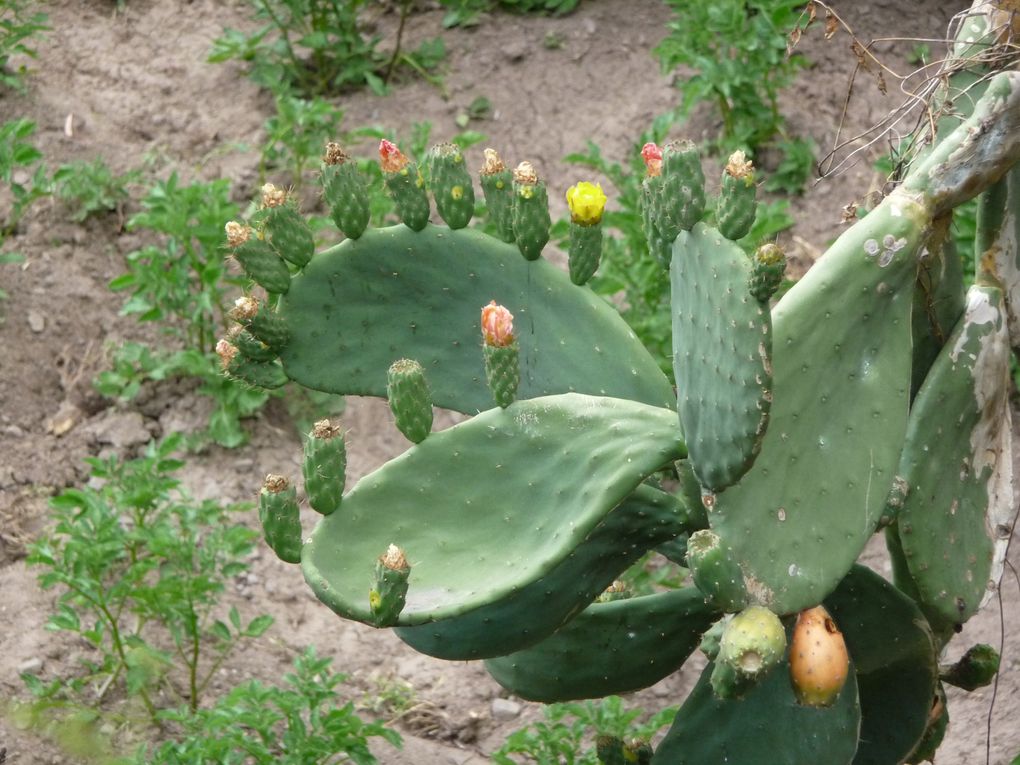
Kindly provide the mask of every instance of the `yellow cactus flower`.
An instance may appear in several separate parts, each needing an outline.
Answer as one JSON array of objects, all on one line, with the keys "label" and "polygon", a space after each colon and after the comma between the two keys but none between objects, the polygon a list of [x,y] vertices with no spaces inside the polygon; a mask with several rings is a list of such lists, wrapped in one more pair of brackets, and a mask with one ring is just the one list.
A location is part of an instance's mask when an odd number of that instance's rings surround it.
[{"label": "yellow cactus flower", "polygon": [[581,182],[569,188],[566,194],[566,198],[570,209],[572,221],[577,224],[584,225],[594,225],[601,222],[607,198],[599,185],[588,182]]}]

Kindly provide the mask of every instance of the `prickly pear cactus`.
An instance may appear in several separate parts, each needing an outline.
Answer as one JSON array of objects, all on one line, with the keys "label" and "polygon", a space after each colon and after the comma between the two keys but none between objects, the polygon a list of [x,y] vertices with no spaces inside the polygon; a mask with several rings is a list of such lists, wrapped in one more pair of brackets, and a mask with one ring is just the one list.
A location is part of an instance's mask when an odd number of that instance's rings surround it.
[{"label": "prickly pear cactus", "polygon": [[[643,218],[649,246],[671,274],[676,391],[610,305],[583,285],[598,268],[605,194],[591,183],[568,191],[571,214],[569,275],[541,258],[550,230],[546,185],[525,161],[513,175],[491,149],[479,176],[495,237],[470,227],[475,189],[464,156],[446,144],[430,153],[431,190],[412,161],[386,141],[380,150],[385,180],[402,223],[378,230],[365,226],[366,188],[345,151],[331,143],[322,166],[325,197],[346,240],[316,253],[293,200],[270,189],[252,220],[227,224],[227,250],[268,296],[241,298],[230,315],[240,325],[218,346],[226,373],[265,388],[291,382],[333,393],[387,397],[409,444],[404,453],[347,487],[345,443],[338,426],[320,422],[305,445],[305,495],[321,516],[311,531],[301,529],[297,488],[275,475],[260,493],[260,512],[267,542],[283,560],[297,564],[314,594],[340,617],[390,629],[416,650],[445,660],[483,659],[495,680],[524,698],[559,701],[637,690],[679,669],[699,645],[711,661],[658,750],[602,735],[598,747],[604,762],[709,763],[806,765],[893,765],[932,756],[946,725],[944,682],[976,689],[997,670],[997,658],[983,649],[957,667],[938,668],[939,651],[997,584],[1013,517],[1007,351],[1016,347],[1020,212],[1020,73],[989,78],[940,127],[887,200],[846,231],[796,285],[771,306],[786,264],[781,249],[769,244],[748,257],[736,244],[753,220],[755,178],[743,157],[731,157],[709,227],[701,157],[689,142],[644,146]],[[977,250],[978,282],[966,298],[946,235],[953,208],[983,193]],[[649,550],[691,569],[690,585],[634,598],[618,580]],[[896,586],[855,563],[869,538],[885,528]],[[433,404],[471,415],[447,430],[431,433]],[[974,77],[946,81],[949,102]],[[430,191],[444,222],[431,223]],[[966,35],[992,34],[970,21]]]}]

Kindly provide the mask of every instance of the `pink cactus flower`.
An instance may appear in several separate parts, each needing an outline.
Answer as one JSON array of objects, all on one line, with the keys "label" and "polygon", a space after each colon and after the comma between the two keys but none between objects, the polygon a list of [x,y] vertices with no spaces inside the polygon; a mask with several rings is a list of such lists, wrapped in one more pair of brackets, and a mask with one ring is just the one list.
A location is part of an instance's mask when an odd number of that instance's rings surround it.
[{"label": "pink cactus flower", "polygon": [[487,306],[483,307],[481,315],[481,324],[484,343],[489,346],[500,347],[506,347],[513,343],[514,339],[513,328],[513,316],[506,308],[491,301]]}]

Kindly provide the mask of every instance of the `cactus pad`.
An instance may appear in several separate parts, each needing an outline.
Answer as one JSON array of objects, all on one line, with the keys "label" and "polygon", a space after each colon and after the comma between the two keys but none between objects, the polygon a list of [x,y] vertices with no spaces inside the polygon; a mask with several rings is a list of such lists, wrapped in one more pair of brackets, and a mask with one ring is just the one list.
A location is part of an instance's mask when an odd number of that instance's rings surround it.
[{"label": "cactus pad", "polygon": [[623,398],[671,408],[675,400],[668,380],[617,313],[600,298],[571,284],[567,276],[546,262],[525,263],[515,247],[471,229],[456,231],[434,225],[419,233],[397,226],[367,232],[317,255],[294,281],[278,312],[290,329],[290,341],[280,353],[288,376],[303,385],[326,392],[384,397],[389,364],[403,356],[417,359],[425,369],[436,406],[472,413],[492,407],[480,346],[479,308],[495,298],[517,316],[521,374],[520,398],[572,391]]},{"label": "cactus pad", "polygon": [[[898,473],[911,487],[898,515],[899,536],[910,572],[917,587],[923,608],[937,613],[935,619],[961,624],[974,614],[1001,577],[1004,551],[1013,517],[1009,408],[1008,404],[1009,346],[1002,295],[998,289],[976,286],[969,291],[966,313],[933,365],[916,397]],[[949,420],[942,414],[947,411],[960,413]]]},{"label": "cactus pad", "polygon": [[485,661],[486,670],[505,688],[522,698],[548,703],[623,693],[650,686],[680,667],[699,644],[700,637],[718,616],[717,612],[705,604],[700,593],[692,587],[606,603],[594,603],[550,637],[529,649]]},{"label": "cactus pad", "polygon": [[916,253],[929,220],[927,208],[896,191],[862,221],[842,236],[774,309],[774,386],[784,393],[773,403],[768,431],[754,466],[736,485],[717,495],[709,515],[711,526],[738,558],[751,599],[781,614],[797,612],[821,602],[850,569],[877,526],[894,473],[906,427],[910,380],[911,308]]},{"label": "cactus pad", "polygon": [[[341,616],[372,623],[367,594],[378,552],[393,543],[405,550],[413,571],[399,625],[422,625],[399,633],[419,650],[446,657],[469,658],[506,654],[542,639],[608,585],[637,555],[679,533],[680,504],[673,497],[617,507],[647,475],[683,454],[673,415],[667,411],[630,402],[569,394],[517,402],[506,410],[493,409],[448,430],[433,434],[418,446],[362,479],[343,499],[343,511],[320,520],[303,554],[304,575],[317,596]],[[560,572],[585,586],[544,585],[532,593],[526,586]],[[493,629],[497,619],[507,619],[505,629]],[[472,611],[480,622],[470,629]]]},{"label": "cactus pad", "polygon": [[671,268],[673,327],[673,365],[678,391],[678,410],[687,440],[691,465],[703,486],[716,492],[736,482],[750,467],[760,448],[766,429],[772,397],[772,321],[768,309],[751,296],[747,286],[751,271],[749,260],[740,248],[713,229],[699,222],[691,232],[681,231],[675,242]]}]

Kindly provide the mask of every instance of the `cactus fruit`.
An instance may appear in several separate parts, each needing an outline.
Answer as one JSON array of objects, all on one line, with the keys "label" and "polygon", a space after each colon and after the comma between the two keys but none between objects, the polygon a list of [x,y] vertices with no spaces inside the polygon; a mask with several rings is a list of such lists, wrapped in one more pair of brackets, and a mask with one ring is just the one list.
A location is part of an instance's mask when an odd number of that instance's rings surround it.
[{"label": "cactus fruit", "polygon": [[430,206],[423,178],[416,164],[403,154],[397,146],[384,138],[379,145],[380,163],[386,186],[395,204],[398,215],[403,223],[413,231],[421,231],[429,222]]},{"label": "cactus fruit", "polygon": [[346,446],[341,428],[324,419],[315,423],[304,444],[304,456],[302,467],[305,491],[312,508],[323,515],[328,515],[336,510],[340,504],[346,481]]},{"label": "cactus fruit", "polygon": [[259,362],[269,362],[274,360],[279,356],[276,352],[241,326],[235,324],[227,333],[226,338],[227,342],[236,347],[238,352],[243,358]]},{"label": "cactus fruit", "polygon": [[327,142],[321,172],[321,180],[324,198],[330,209],[331,216],[336,226],[350,239],[357,239],[364,231],[370,219],[370,211],[368,194],[365,182],[356,165],[338,143]]},{"label": "cactus fruit", "polygon": [[601,256],[602,244],[601,224],[606,198],[599,185],[583,182],[569,188],[566,195],[571,216],[568,266],[571,280],[575,285],[583,285],[593,276],[598,267]]},{"label": "cactus fruit", "polygon": [[720,191],[716,209],[716,226],[726,238],[734,241],[742,238],[748,234],[755,219],[757,205],[755,179],[753,166],[742,151],[736,151],[729,158],[723,172]]},{"label": "cactus fruit", "polygon": [[695,584],[708,601],[724,612],[734,612],[742,610],[747,603],[748,595],[739,565],[722,543],[718,535],[707,529],[694,532],[689,538],[687,548],[687,564]]},{"label": "cactus fruit", "polygon": [[376,585],[370,592],[369,600],[374,625],[380,627],[386,627],[395,624],[406,603],[406,598],[411,567],[407,561],[404,551],[391,543],[385,553],[378,558],[375,567]]},{"label": "cactus fruit", "polygon": [[548,206],[548,193],[544,182],[540,180],[531,162],[523,161],[513,172],[513,197],[512,220],[514,238],[521,253],[527,261],[537,260],[550,236],[551,221]]},{"label": "cactus fruit", "polygon": [[759,606],[752,606],[737,614],[729,621],[721,637],[719,651],[716,661],[727,663],[741,674],[748,676],[761,676],[778,663],[786,650],[786,637],[784,629],[778,617],[771,611]]},{"label": "cactus fruit", "polygon": [[701,166],[701,154],[694,144],[686,139],[667,143],[662,150],[661,186],[653,208],[659,229],[670,242],[682,231],[689,231],[702,217],[705,207],[704,175]]},{"label": "cactus fruit", "polygon": [[940,679],[944,682],[967,691],[972,691],[990,684],[999,670],[1000,664],[1000,657],[997,651],[987,644],[978,644],[973,646],[954,664],[943,669],[940,674]]},{"label": "cactus fruit", "polygon": [[262,191],[263,206],[257,215],[268,241],[280,257],[297,267],[302,268],[307,265],[314,253],[314,239],[310,229],[303,216],[299,213],[292,197],[271,184],[264,184]]},{"label": "cactus fruit", "polygon": [[396,425],[403,435],[416,444],[424,440],[431,431],[433,420],[432,400],[422,366],[416,361],[408,359],[401,359],[392,364],[388,372],[387,395],[390,407],[395,419]]},{"label": "cactus fruit", "polygon": [[755,250],[752,259],[752,267],[748,285],[751,295],[760,303],[766,304],[779,288],[785,275],[787,261],[783,249],[775,243],[766,243]]},{"label": "cactus fruit", "polygon": [[495,149],[487,148],[484,151],[484,164],[480,171],[480,181],[483,191],[489,217],[495,227],[497,236],[505,242],[512,243],[514,239],[513,224],[513,173],[505,166]]},{"label": "cactus fruit", "polygon": [[513,315],[504,307],[491,302],[482,309],[483,352],[486,378],[496,404],[505,409],[514,401],[520,381],[519,358],[519,347],[513,332]]},{"label": "cactus fruit", "polygon": [[849,660],[844,637],[826,610],[821,605],[802,612],[798,615],[790,645],[790,679],[800,704],[811,706],[829,706],[835,701],[846,681],[849,670]]},{"label": "cactus fruit", "polygon": [[283,294],[287,292],[290,286],[291,275],[287,266],[273,247],[266,241],[258,238],[250,227],[232,221],[226,224],[227,242],[230,254],[241,266],[248,277],[271,293]]},{"label": "cactus fruit", "polygon": [[302,534],[295,488],[282,476],[269,473],[266,477],[259,495],[259,516],[266,542],[280,559],[289,563],[301,563]]},{"label": "cactus fruit", "polygon": [[451,143],[441,143],[431,149],[428,156],[431,184],[438,212],[451,230],[463,228],[469,223],[473,214],[475,198],[470,174],[465,165],[464,158],[459,148]]}]

